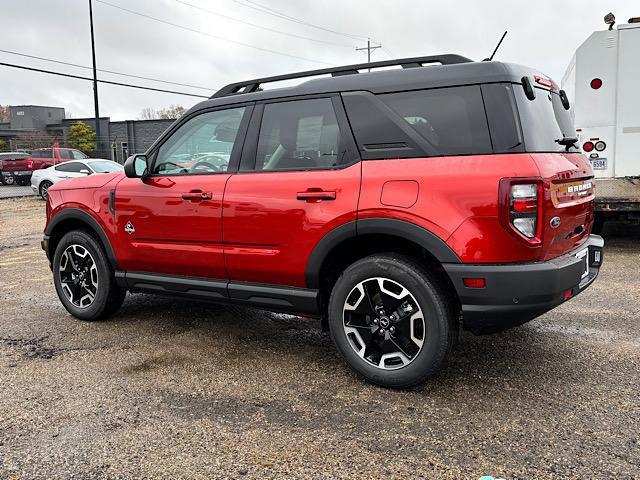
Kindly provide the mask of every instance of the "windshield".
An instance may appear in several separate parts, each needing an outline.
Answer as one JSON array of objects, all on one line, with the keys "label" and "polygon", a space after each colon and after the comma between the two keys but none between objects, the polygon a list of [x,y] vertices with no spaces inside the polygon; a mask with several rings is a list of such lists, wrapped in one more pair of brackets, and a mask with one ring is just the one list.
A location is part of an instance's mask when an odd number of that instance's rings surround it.
[{"label": "windshield", "polygon": [[109,173],[121,171],[123,170],[123,166],[117,163],[110,161],[104,160],[102,161],[93,161],[87,162],[90,167],[97,173]]},{"label": "windshield", "polygon": [[526,96],[522,87],[517,84],[514,88],[527,152],[578,152],[577,144],[570,141],[576,138],[576,133],[570,111],[564,108],[559,94],[542,88],[534,88],[536,96],[534,100],[529,100]]}]

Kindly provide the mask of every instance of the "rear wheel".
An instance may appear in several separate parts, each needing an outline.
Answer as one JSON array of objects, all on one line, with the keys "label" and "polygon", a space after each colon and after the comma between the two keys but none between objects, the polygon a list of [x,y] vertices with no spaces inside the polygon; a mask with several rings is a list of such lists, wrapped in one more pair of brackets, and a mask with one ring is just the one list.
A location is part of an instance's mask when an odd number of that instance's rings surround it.
[{"label": "rear wheel", "polygon": [[439,287],[437,280],[408,258],[391,254],[366,257],[349,266],[340,277],[333,288],[329,305],[329,325],[332,338],[336,346],[351,368],[370,382],[389,388],[405,388],[417,385],[440,371],[452,347],[455,338],[454,315],[450,300]]},{"label": "rear wheel", "polygon": [[40,184],[39,189],[39,193],[41,197],[45,200],[47,200],[48,196],[48,189],[52,186],[52,182],[45,180]]},{"label": "rear wheel", "polygon": [[29,185],[30,181],[30,178],[21,177],[16,179],[16,183],[20,186],[25,186]]},{"label": "rear wheel", "polygon": [[2,176],[3,184],[8,185],[14,185],[15,181],[15,177],[12,175],[4,176],[4,175]]},{"label": "rear wheel", "polygon": [[61,239],[56,248],[53,261],[53,268],[54,284],[58,295],[63,305],[69,313],[82,320],[95,320],[107,317],[119,309],[124,300],[126,292],[118,287],[108,260],[101,246],[95,238],[87,232],[82,230],[76,230],[68,233]]}]

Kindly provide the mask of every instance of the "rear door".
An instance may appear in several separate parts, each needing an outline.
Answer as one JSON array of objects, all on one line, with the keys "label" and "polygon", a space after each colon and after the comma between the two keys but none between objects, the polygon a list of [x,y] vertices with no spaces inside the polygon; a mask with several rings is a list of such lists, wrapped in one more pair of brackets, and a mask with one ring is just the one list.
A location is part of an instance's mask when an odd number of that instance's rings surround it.
[{"label": "rear door", "polygon": [[146,272],[219,279],[225,278],[222,242],[222,202],[225,185],[232,171],[236,170],[246,128],[252,107],[245,105],[197,113],[183,120],[164,141],[148,155],[152,162],[150,175],[144,178],[125,178],[117,184],[115,198],[115,210],[120,267],[130,272]]},{"label": "rear door", "polygon": [[[336,227],[355,220],[360,187],[361,169],[354,143],[339,96],[328,96],[267,102],[257,105],[252,119],[250,131],[245,144],[240,172],[229,179],[225,192],[223,212],[225,261],[229,278],[236,281],[305,287],[305,269],[312,250],[323,236]],[[233,284],[229,286],[229,295],[234,296]]]}]

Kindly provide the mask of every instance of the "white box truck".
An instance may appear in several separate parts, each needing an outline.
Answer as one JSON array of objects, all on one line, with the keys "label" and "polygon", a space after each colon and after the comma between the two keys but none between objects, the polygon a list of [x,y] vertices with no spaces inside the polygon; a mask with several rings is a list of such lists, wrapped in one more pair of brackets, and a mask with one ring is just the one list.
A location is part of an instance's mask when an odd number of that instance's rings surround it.
[{"label": "white box truck", "polygon": [[605,22],[609,24],[609,29],[592,33],[577,49],[562,80],[562,87],[566,92],[571,104],[580,148],[591,161],[596,179],[596,223],[601,225],[607,219],[620,219],[640,221],[640,17],[630,19],[628,24],[619,25],[614,28],[615,18],[610,14],[605,17]]}]

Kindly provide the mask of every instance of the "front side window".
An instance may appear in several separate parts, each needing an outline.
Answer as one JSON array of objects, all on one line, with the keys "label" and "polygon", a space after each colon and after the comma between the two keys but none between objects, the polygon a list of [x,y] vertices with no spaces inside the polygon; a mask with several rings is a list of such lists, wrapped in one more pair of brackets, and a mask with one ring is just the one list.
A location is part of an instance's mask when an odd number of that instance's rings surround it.
[{"label": "front side window", "polygon": [[269,104],[265,105],[257,148],[256,170],[268,171],[277,170],[291,170],[324,169],[334,167],[339,164],[346,151],[342,143],[337,119],[330,97]]},{"label": "front side window", "polygon": [[222,173],[227,172],[231,156],[245,110],[245,106],[231,109],[204,113],[192,118],[182,125],[159,149],[152,170],[152,174],[169,175],[178,175],[208,173]]},{"label": "front side window", "polygon": [[74,157],[71,151],[67,150],[59,150],[59,154],[61,158],[66,160],[70,160],[79,159]]},{"label": "front side window", "polygon": [[89,157],[82,152],[77,150],[71,150],[70,152],[72,155],[71,159],[72,158],[76,160],[82,160],[87,158]]}]

